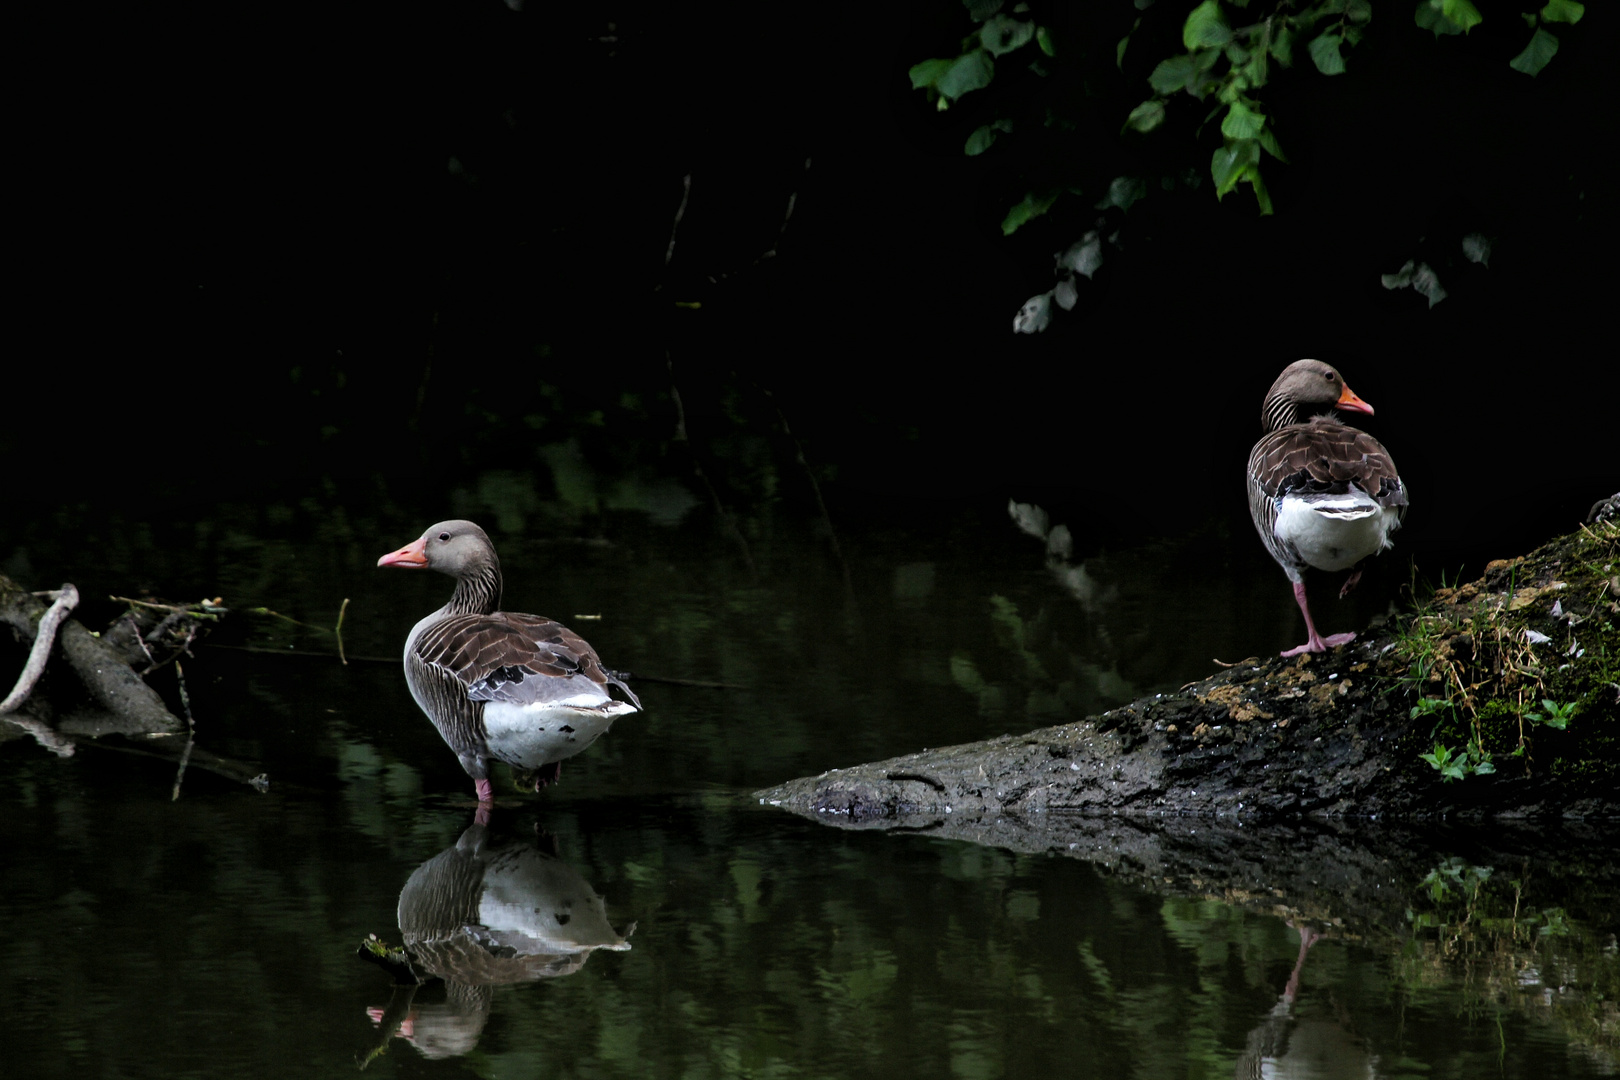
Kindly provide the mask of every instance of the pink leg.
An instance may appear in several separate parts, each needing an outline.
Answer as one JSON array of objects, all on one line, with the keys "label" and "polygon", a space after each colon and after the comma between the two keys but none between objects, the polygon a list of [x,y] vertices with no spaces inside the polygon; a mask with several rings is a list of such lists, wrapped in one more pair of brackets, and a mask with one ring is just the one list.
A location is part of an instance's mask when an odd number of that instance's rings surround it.
[{"label": "pink leg", "polygon": [[475,791],[478,802],[482,804],[493,802],[492,786],[490,781],[486,778],[482,779],[475,779]]},{"label": "pink leg", "polygon": [[1283,993],[1283,999],[1291,1004],[1297,997],[1300,978],[1307,953],[1311,947],[1323,935],[1308,926],[1296,927],[1300,935],[1301,943],[1297,959]]},{"label": "pink leg", "polygon": [[1356,586],[1359,582],[1361,575],[1361,569],[1355,569],[1349,575],[1341,588],[1339,595],[1341,599],[1345,598]]},{"label": "pink leg", "polygon": [[1328,648],[1350,643],[1356,636],[1354,632],[1337,634],[1324,638],[1318,634],[1308,608],[1304,582],[1295,582],[1293,587],[1296,600],[1304,617],[1308,632],[1307,644],[1280,653],[1284,658],[1307,652],[1314,653],[1325,652]]},{"label": "pink leg", "polygon": [[[412,1038],[414,1034],[414,1022],[416,1015],[414,1010],[404,1019],[396,1030],[398,1035],[408,1039]],[[368,1018],[375,1024],[380,1024],[384,1017],[385,1009],[377,1007],[368,1007],[366,1011]]]}]

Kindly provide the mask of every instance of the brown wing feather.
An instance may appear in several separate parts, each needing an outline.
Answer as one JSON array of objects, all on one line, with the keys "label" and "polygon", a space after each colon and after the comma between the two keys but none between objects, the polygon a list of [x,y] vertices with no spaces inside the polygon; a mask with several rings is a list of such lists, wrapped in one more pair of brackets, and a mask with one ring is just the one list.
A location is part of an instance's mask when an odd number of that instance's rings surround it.
[{"label": "brown wing feather", "polygon": [[1249,470],[1251,482],[1269,499],[1303,487],[1318,491],[1344,490],[1353,483],[1386,507],[1406,506],[1406,497],[1393,460],[1379,441],[1366,433],[1331,420],[1317,419],[1305,424],[1290,425],[1264,436],[1252,450]]},{"label": "brown wing feather", "polygon": [[[477,699],[512,694],[510,668],[527,676],[564,680],[585,679],[607,692],[607,686],[618,686],[638,709],[640,700],[620,678],[604,669],[594,649],[578,635],[561,624],[541,616],[500,612],[489,614],[469,614],[446,618],[424,633],[415,646],[423,665],[450,673]],[[516,700],[535,700],[527,690],[517,695]],[[555,682],[549,692],[555,692],[564,684]],[[498,689],[504,682],[508,688],[503,694]]]},{"label": "brown wing feather", "polygon": [[1324,416],[1309,422],[1285,426],[1262,437],[1250,453],[1247,488],[1252,519],[1263,544],[1294,581],[1304,565],[1297,554],[1279,540],[1274,532],[1278,497],[1293,491],[1333,492],[1347,490],[1352,483],[1384,506],[1404,508],[1407,504],[1406,492],[1387,450],[1372,436]]},{"label": "brown wing feather", "polygon": [[446,618],[422,635],[416,650],[424,663],[452,672],[466,686],[477,684],[502,668],[515,667],[533,674],[562,678],[583,675],[604,688],[608,682],[594,650],[576,634],[552,620],[536,616],[500,612],[486,615],[463,615]]}]

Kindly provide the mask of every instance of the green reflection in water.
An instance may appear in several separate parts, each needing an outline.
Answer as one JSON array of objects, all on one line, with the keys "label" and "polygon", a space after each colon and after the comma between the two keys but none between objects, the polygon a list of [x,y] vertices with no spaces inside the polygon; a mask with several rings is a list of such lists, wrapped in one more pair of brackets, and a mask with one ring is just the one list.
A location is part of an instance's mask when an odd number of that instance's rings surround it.
[{"label": "green reflection in water", "polygon": [[[473,1046],[430,1061],[424,1046],[399,1038],[367,1070],[380,1076],[1229,1077],[1254,1047],[1356,1056],[1375,1075],[1587,1076],[1605,1062],[1494,1000],[1511,986],[1469,984],[1450,963],[1459,928],[1513,917],[1512,877],[1445,863],[1412,920],[1414,948],[1397,961],[1349,939],[1320,940],[1306,955],[1295,1000],[1275,1016],[1301,950],[1298,933],[1279,919],[1209,899],[1162,899],[1073,861],[922,837],[837,832],[750,805],[737,792],[830,767],[991,735],[1111,701],[1126,688],[1184,681],[1240,637],[1242,581],[1190,569],[1178,577],[1166,552],[1123,552],[1055,565],[994,514],[843,526],[844,568],[810,527],[760,511],[744,522],[755,572],[708,528],[660,527],[656,511],[588,519],[584,507],[614,505],[616,488],[581,474],[545,493],[526,473],[487,474],[454,497],[496,526],[514,609],[603,616],[587,633],[608,660],[654,675],[732,683],[725,691],[646,682],[647,710],[567,766],[562,784],[538,798],[504,795],[495,826],[515,841],[547,845],[605,900],[612,925],[638,922],[630,951],[596,954],[569,975],[492,989]],[[218,751],[266,763],[273,789],[262,797],[194,772],[174,804],[168,766],[88,749],[65,764],[24,743],[0,744],[0,911],[7,1075],[353,1076],[355,1055],[376,1037],[364,1010],[390,1000],[386,978],[352,956],[367,933],[397,944],[399,894],[415,869],[455,844],[471,822],[462,773],[409,698],[393,661],[408,626],[444,600],[444,581],[382,579],[374,562],[436,514],[322,501],[223,507],[210,523],[83,521],[110,581],[140,572],[183,595],[223,593],[325,628],[349,597],[348,648],[386,662],[352,665],[204,651],[188,669],[201,737]],[[1607,987],[1603,939],[1584,937],[1610,893],[1538,898],[1532,938],[1580,945],[1582,969],[1551,943],[1540,953],[1546,984]],[[253,622],[246,644],[314,649],[328,643],[322,630]],[[1177,626],[1154,623],[1172,595]]]}]

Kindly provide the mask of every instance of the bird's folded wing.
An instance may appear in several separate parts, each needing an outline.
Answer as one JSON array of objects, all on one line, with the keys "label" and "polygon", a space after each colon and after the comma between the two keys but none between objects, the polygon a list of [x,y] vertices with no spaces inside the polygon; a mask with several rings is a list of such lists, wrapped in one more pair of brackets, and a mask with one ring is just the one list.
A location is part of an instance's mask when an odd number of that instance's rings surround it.
[{"label": "bird's folded wing", "polygon": [[1384,507],[1399,507],[1407,505],[1405,491],[1390,455],[1378,440],[1362,431],[1341,424],[1317,420],[1307,424],[1292,425],[1271,433],[1257,443],[1250,459],[1250,478],[1270,498],[1293,493],[1343,491],[1353,483]]},{"label": "bird's folded wing", "polygon": [[466,687],[469,699],[523,704],[559,700],[594,690],[605,693],[608,680],[592,647],[564,626],[544,617],[505,613],[455,616],[439,622],[418,641],[416,652],[423,664],[451,674]]}]

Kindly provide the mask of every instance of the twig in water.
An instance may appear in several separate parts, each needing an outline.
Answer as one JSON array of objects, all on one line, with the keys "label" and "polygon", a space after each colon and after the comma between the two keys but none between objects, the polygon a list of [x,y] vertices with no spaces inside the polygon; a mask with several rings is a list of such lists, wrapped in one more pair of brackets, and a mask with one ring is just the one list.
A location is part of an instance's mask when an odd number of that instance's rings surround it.
[{"label": "twig in water", "polygon": [[246,609],[248,614],[263,615],[277,618],[297,626],[323,633],[332,633],[332,631],[325,628],[302,622],[264,607]]},{"label": "twig in water", "polygon": [[135,606],[190,615],[194,617],[217,621],[220,613],[226,612],[222,605],[222,598],[216,598],[212,601],[206,600],[194,605],[174,605],[145,601],[110,594],[109,599]]},{"label": "twig in water", "polygon": [[195,742],[195,725],[185,681],[182,666],[177,659],[175,663],[178,681],[179,692],[188,726],[188,739],[180,760],[171,796],[171,801],[178,801],[181,785]]},{"label": "twig in water", "polygon": [[843,575],[847,593],[853,595],[853,587],[849,569],[842,553],[837,534],[832,522],[819,485],[807,461],[802,445],[792,432],[785,415],[770,390],[756,383],[755,385],[771,404],[781,424],[783,432],[793,445],[797,462],[804,473],[814,494],[817,505],[827,530],[830,543]]},{"label": "twig in water", "polygon": [[146,673],[149,673],[157,668],[158,662],[148,647],[140,630],[139,623],[135,618],[133,612],[126,612],[124,616],[129,622],[132,631],[138,644],[150,663]]},{"label": "twig in water", "polygon": [[[330,659],[335,654],[312,650],[299,650],[258,646],[232,645],[209,642],[204,644],[204,648],[229,650],[240,652],[300,658]],[[384,657],[358,655],[351,659],[355,663],[379,663],[397,665],[401,663],[400,656]]]},{"label": "twig in water", "polygon": [[666,349],[666,363],[670,376],[671,395],[676,411],[676,420],[674,440],[685,445],[690,456],[695,474],[709,495],[716,514],[740,549],[751,576],[757,573],[747,541],[737,527],[734,517],[723,505],[717,492],[704,471],[688,436],[684,409],[679,391],[674,379],[672,358]]},{"label": "twig in water", "polygon": [[346,666],[348,662],[344,654],[344,648],[341,630],[344,618],[351,599],[346,597],[343,601],[334,631],[336,638],[339,656],[342,663]]},{"label": "twig in water", "polygon": [[635,681],[639,683],[653,683],[711,689],[744,690],[749,688],[742,685],[722,682],[650,675],[626,672],[615,672],[616,676],[627,681]]},{"label": "twig in water", "polygon": [[[783,218],[776,236],[769,247],[757,257],[744,269],[753,269],[763,262],[776,256],[778,247],[786,233],[796,206],[798,192],[796,188],[788,197]],[[713,284],[718,284],[739,271],[729,271],[712,276],[708,280]],[[812,159],[806,158],[804,164],[804,171],[807,175],[812,165]]]},{"label": "twig in water", "polygon": [[[676,243],[677,233],[688,204],[691,186],[691,174],[689,173],[683,177],[683,194],[673,219],[669,241],[667,246],[664,267],[666,274],[672,261]],[[660,281],[654,291],[661,291],[664,283]]]}]

